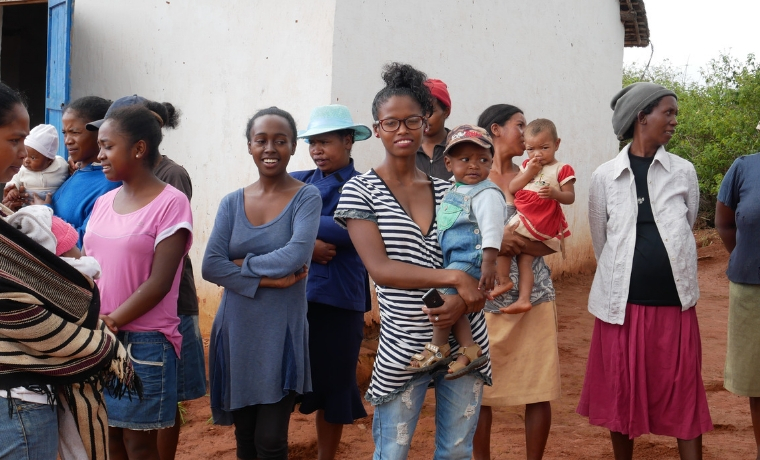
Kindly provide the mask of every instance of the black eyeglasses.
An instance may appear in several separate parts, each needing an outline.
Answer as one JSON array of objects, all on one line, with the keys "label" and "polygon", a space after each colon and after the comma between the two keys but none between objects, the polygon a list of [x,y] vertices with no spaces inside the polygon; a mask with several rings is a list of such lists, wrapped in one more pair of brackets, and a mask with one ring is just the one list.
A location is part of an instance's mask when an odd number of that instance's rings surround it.
[{"label": "black eyeglasses", "polygon": [[425,118],[421,116],[415,115],[400,120],[395,118],[387,118],[376,122],[376,125],[379,125],[384,132],[394,132],[398,130],[402,122],[403,122],[407,129],[414,130],[420,129],[424,124]]}]

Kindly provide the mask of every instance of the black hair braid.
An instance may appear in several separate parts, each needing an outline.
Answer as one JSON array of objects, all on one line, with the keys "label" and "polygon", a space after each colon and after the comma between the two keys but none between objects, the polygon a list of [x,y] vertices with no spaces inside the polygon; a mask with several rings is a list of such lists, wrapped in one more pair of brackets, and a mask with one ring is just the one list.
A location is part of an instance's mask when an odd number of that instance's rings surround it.
[{"label": "black hair braid", "polygon": [[429,89],[424,83],[427,79],[426,74],[416,69],[410,65],[396,62],[393,62],[384,66],[381,76],[386,86],[377,93],[373,101],[372,108],[372,115],[374,120],[378,120],[378,111],[380,106],[389,100],[392,96],[408,96],[415,100],[421,107],[424,116],[428,116],[433,113],[432,96]]},{"label": "black hair braid", "polygon": [[160,116],[163,123],[162,128],[173,129],[179,125],[179,117],[181,112],[170,103],[166,102],[161,103],[159,102],[148,100],[145,105],[149,110],[155,112]]},{"label": "black hair braid", "polygon": [[172,104],[168,102],[163,102],[162,104],[165,108],[167,112],[167,117],[164,121],[164,127],[168,129],[173,129],[177,128],[180,122],[180,118],[182,113],[180,109],[177,108]]}]

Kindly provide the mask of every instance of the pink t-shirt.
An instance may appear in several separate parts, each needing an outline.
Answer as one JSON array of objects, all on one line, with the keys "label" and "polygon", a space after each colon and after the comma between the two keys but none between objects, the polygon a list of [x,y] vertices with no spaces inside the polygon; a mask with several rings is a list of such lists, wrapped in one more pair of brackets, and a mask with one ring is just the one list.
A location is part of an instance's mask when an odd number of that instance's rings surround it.
[{"label": "pink t-shirt", "polygon": [[[139,210],[126,214],[118,214],[113,209],[114,198],[122,187],[113,190],[97,199],[87,226],[83,244],[87,255],[93,257],[100,263],[102,270],[101,278],[96,281],[100,290],[101,303],[100,314],[109,314],[115,310],[139,288],[150,276],[155,249],[158,244],[181,229],[187,229],[190,233],[185,250],[185,255],[192,244],[192,215],[189,201],[185,195],[168,184],[163,191],[151,202]],[[178,330],[180,322],[177,312],[177,303],[182,267],[180,262],[170,291],[154,308],[120,329],[135,332],[158,331],[164,334],[179,357],[182,337]]]}]

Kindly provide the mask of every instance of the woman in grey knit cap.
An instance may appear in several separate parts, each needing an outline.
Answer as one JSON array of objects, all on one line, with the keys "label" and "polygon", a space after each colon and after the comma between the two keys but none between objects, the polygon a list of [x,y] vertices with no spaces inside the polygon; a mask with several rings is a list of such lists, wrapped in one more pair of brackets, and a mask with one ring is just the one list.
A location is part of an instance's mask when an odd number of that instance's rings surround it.
[{"label": "woman in grey knit cap", "polygon": [[600,166],[593,174],[589,202],[589,218],[594,249],[598,264],[589,298],[589,311],[596,317],[583,389],[577,412],[589,418],[589,423],[609,429],[616,460],[633,458],[633,439],[646,433],[677,437],[681,459],[702,459],[702,433],[713,429],[701,374],[701,342],[695,308],[698,297],[696,246],[692,231],[697,212],[699,196],[696,172],[691,163],[666,151],[664,147],[675,133],[678,104],[675,93],[659,85],[641,82],[625,87],[612,100],[614,131],[620,140],[633,139],[616,157]]}]

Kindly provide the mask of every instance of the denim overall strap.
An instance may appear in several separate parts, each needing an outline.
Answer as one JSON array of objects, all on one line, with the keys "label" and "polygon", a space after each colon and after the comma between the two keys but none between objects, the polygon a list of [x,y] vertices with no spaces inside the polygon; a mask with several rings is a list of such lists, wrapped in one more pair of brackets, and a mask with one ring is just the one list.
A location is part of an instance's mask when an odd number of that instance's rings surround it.
[{"label": "denim overall strap", "polygon": [[[487,180],[466,188],[466,192],[461,192],[459,186],[452,187],[444,197],[437,218],[439,239],[443,255],[444,268],[462,270],[479,280],[481,274],[480,268],[482,261],[482,238],[479,227],[472,208],[472,202],[475,196],[485,190],[492,188],[502,193],[493,182]],[[451,294],[457,292],[450,287],[441,291],[445,294]]]},{"label": "denim overall strap", "polygon": [[452,186],[449,190],[446,191],[438,208],[436,214],[436,219],[439,241],[441,241],[444,232],[450,228],[457,220],[463,212],[465,216],[470,214],[470,198],[461,193],[457,190],[456,186]]},{"label": "denim overall strap", "polygon": [[496,189],[504,198],[504,194],[500,188],[494,183],[487,179],[477,184],[471,189],[466,193],[472,197],[487,189]]}]

